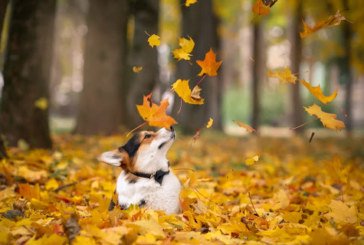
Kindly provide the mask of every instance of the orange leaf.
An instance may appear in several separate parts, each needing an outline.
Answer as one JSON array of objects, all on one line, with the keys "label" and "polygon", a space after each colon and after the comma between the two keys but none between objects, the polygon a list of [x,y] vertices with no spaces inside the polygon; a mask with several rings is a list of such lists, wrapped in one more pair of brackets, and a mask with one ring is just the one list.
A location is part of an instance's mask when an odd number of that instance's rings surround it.
[{"label": "orange leaf", "polygon": [[270,12],[270,8],[264,4],[262,0],[257,0],[254,4],[252,10],[255,14],[259,15],[263,15],[264,16],[269,14]]},{"label": "orange leaf", "polygon": [[27,184],[20,184],[18,185],[19,189],[19,194],[25,198],[29,200],[31,200],[33,198],[39,199],[40,197],[40,189],[38,184],[34,186]]},{"label": "orange leaf", "polygon": [[234,121],[234,123],[235,123],[240,127],[246,129],[246,131],[250,133],[255,132],[255,129],[250,126],[239,121]]},{"label": "orange leaf", "polygon": [[166,111],[168,107],[169,103],[167,99],[162,100],[159,106],[151,101],[151,98],[152,94],[143,97],[143,104],[141,105],[137,105],[137,109],[140,115],[143,119],[143,120],[147,121],[150,126],[161,127],[169,128],[171,126],[177,123],[174,119],[166,114]]},{"label": "orange leaf", "polygon": [[323,103],[326,104],[332,101],[336,98],[337,94],[337,90],[334,91],[331,95],[327,96],[324,95],[320,87],[320,85],[315,87],[311,86],[311,84],[303,80],[300,80],[300,81],[311,93],[313,95],[319,100]]},{"label": "orange leaf", "polygon": [[320,119],[320,120],[325,127],[336,130],[340,130],[344,128],[345,128],[345,124],[341,121],[336,119],[336,114],[327,113],[322,111],[320,106],[313,104],[312,106],[303,108],[311,115],[313,115]]},{"label": "orange leaf", "polygon": [[221,65],[222,63],[222,61],[217,62],[216,59],[216,55],[212,49],[211,49],[205,54],[205,58],[202,62],[202,60],[197,60],[196,63],[202,68],[201,72],[197,75],[201,76],[205,74],[209,75],[210,76],[217,76],[217,71]]},{"label": "orange leaf", "polygon": [[306,23],[303,20],[303,30],[304,31],[300,32],[300,37],[303,38],[304,38],[319,30],[323,28],[335,26],[339,25],[341,22],[342,21],[347,19],[341,14],[339,10],[335,13],[336,14],[331,16],[326,20],[322,20],[318,22],[313,26],[311,27]]}]

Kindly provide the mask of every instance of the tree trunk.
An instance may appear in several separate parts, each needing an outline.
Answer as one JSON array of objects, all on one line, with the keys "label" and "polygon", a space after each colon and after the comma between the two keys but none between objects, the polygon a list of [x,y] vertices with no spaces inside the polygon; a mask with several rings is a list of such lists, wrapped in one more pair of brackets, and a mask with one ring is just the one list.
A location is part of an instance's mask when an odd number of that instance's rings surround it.
[{"label": "tree trunk", "polygon": [[[292,74],[296,74],[297,77],[300,77],[300,66],[302,55],[302,41],[299,34],[300,32],[300,28],[303,19],[302,0],[298,0],[296,4],[296,8],[291,19],[290,38],[289,36],[291,47],[290,53],[291,67]],[[303,111],[303,107],[300,92],[300,85],[297,81],[296,84],[292,85],[292,94],[291,92],[292,104],[291,114],[292,126],[295,127],[300,125],[304,123]],[[305,127],[301,127],[295,130],[296,133],[303,133]]]},{"label": "tree trunk", "polygon": [[[2,1],[0,1],[0,39],[1,41],[3,27],[4,23],[5,16],[6,12],[7,4],[8,6],[8,1],[6,0]],[[1,159],[7,156],[3,140],[2,139],[2,132],[0,127],[0,159]],[[0,91],[0,95],[1,97],[1,93]]]},{"label": "tree trunk", "polygon": [[[177,79],[189,79],[191,88],[202,78],[197,76],[200,71],[200,67],[196,64],[196,60],[203,60],[207,51],[211,48],[217,53],[217,61],[221,56],[219,55],[220,45],[217,30],[219,21],[213,10],[213,1],[199,1],[198,3],[189,8],[184,7],[181,1],[182,11],[182,37],[192,37],[196,44],[191,62],[179,61],[177,65]],[[206,99],[204,105],[193,105],[183,104],[180,114],[176,117],[178,122],[184,133],[193,133],[199,128],[203,128],[206,124],[210,117],[214,119],[214,129],[222,129],[222,117],[221,113],[222,95],[223,86],[221,77],[222,69],[220,68],[216,77],[211,77],[207,76],[200,85],[202,89],[201,96]],[[175,112],[181,106],[178,98],[175,103]]]},{"label": "tree trunk", "polygon": [[51,144],[48,121],[48,109],[41,109],[35,106],[35,101],[40,98],[44,98],[48,99],[48,83],[50,76],[50,69],[53,41],[54,20],[56,1],[52,0],[46,0],[42,1],[34,0],[13,0],[13,11],[11,20],[7,54],[4,69],[4,79],[5,83],[3,92],[0,125],[10,145],[16,145],[19,139],[23,139],[32,147],[50,148]]},{"label": "tree trunk", "polygon": [[[158,52],[156,47],[153,48],[149,46],[147,41],[148,37],[147,34],[151,35],[159,33],[159,1],[153,0],[136,1],[130,1],[130,12],[134,19],[134,27],[133,37],[131,45],[131,50],[128,56],[129,66],[128,70],[129,72],[129,80],[130,82],[127,97],[127,103],[129,111],[128,114],[129,115],[128,126],[134,127],[143,121],[136,110],[136,104],[141,104],[143,100],[143,96],[151,92],[155,87],[159,79]],[[131,73],[132,66],[142,66],[143,70],[139,73]]]},{"label": "tree trunk", "polygon": [[[352,58],[351,57],[352,47],[351,43],[352,37],[351,23],[344,21],[342,25],[342,39],[344,51],[344,56],[341,63],[340,68],[340,83],[345,85],[345,103],[344,101],[345,121],[346,129],[349,135],[351,134],[352,128],[352,86],[353,80],[351,66],[351,62]],[[343,0],[344,11],[349,11],[348,0]]]},{"label": "tree trunk", "polygon": [[122,121],[125,114],[123,103],[127,95],[123,89],[124,78],[126,34],[127,18],[127,0],[108,0],[104,1],[96,0],[90,0],[90,7],[87,19],[88,27],[88,32],[86,35],[84,73],[84,85],[80,100],[80,104],[76,129],[76,133],[85,134],[109,134],[117,131]]},{"label": "tree trunk", "polygon": [[261,69],[260,69],[263,64],[262,59],[262,55],[260,51],[261,46],[260,44],[262,40],[261,23],[259,22],[255,22],[253,28],[253,59],[254,61],[252,65],[252,79],[253,77],[252,86],[252,114],[251,125],[258,133],[258,129],[260,120],[260,100],[259,96],[260,80],[261,78],[260,73]]}]

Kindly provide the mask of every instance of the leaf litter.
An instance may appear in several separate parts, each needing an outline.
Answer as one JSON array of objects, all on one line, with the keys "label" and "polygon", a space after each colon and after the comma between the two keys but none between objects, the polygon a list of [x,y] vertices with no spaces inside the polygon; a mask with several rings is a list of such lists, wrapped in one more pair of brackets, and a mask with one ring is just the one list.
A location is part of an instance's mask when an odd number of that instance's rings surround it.
[{"label": "leaf litter", "polygon": [[[0,244],[66,244],[71,241],[75,244],[223,244],[317,244],[341,244],[360,243],[364,237],[364,179],[362,146],[364,139],[317,139],[310,144],[304,139],[294,138],[289,142],[276,138],[237,138],[204,134],[191,146],[189,137],[179,137],[168,156],[173,170],[181,181],[183,188],[180,198],[182,209],[182,214],[167,215],[163,212],[134,207],[124,210],[115,209],[109,212],[108,208],[115,186],[115,178],[120,170],[98,162],[95,157],[105,150],[116,147],[123,141],[121,136],[101,137],[55,136],[55,151],[35,150],[29,151],[13,148],[9,151],[10,158],[0,162],[0,171],[5,180],[0,191]],[[259,152],[260,159],[250,166],[244,163],[255,152]]]}]

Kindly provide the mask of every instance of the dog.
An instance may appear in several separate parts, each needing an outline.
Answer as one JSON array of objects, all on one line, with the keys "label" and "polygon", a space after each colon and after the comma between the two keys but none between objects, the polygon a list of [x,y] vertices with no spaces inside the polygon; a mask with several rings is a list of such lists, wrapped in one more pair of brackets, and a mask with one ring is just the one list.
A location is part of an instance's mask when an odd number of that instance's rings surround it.
[{"label": "dog", "polygon": [[124,145],[115,150],[102,153],[98,160],[117,167],[121,167],[122,171],[117,179],[116,188],[114,195],[110,203],[109,210],[111,210],[117,205],[126,210],[130,205],[137,205],[156,210],[162,210],[169,214],[180,212],[180,204],[179,197],[181,186],[180,182],[171,170],[166,155],[175,140],[175,132],[172,126],[169,130],[163,128],[156,132],[150,131],[142,131],[137,133]]}]

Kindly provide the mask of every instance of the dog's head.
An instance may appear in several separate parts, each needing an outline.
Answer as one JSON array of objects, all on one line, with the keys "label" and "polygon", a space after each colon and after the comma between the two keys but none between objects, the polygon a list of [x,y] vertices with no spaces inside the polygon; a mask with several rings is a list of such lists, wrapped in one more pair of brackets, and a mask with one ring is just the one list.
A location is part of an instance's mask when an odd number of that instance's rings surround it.
[{"label": "dog's head", "polygon": [[146,173],[158,171],[159,169],[163,169],[168,162],[165,155],[173,143],[175,138],[175,133],[173,129],[169,130],[163,128],[156,132],[150,131],[142,131],[135,134],[133,136],[126,144],[113,151],[104,152],[99,158],[100,161],[110,164],[110,165],[122,167],[125,171],[132,172],[146,172]]}]

